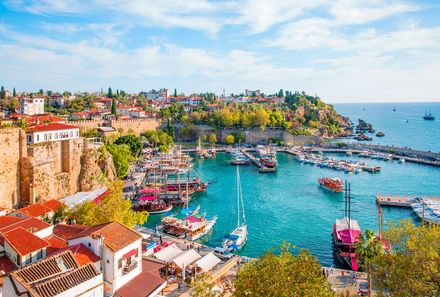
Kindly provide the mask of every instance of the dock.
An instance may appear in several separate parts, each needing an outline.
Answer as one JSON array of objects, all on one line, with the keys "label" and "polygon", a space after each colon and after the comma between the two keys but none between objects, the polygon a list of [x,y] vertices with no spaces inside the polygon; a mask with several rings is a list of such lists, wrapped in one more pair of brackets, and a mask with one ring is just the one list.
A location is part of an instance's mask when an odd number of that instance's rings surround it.
[{"label": "dock", "polygon": [[383,206],[390,206],[397,207],[410,208],[411,206],[411,201],[415,196],[410,197],[410,196],[389,195],[385,195],[377,194],[376,199],[377,204]]},{"label": "dock", "polygon": [[254,155],[250,153],[245,149],[241,149],[240,151],[248,158],[259,168],[259,172],[262,173],[267,173],[276,172],[276,168],[270,168],[263,165]]}]

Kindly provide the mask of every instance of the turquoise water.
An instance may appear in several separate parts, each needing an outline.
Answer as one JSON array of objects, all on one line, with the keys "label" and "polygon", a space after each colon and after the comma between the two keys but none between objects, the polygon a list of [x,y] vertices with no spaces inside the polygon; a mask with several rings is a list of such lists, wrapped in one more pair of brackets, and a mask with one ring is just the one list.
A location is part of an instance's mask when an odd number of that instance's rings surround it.
[{"label": "turquoise water", "polygon": [[[370,134],[373,138],[372,144],[380,144],[400,146],[407,146],[416,149],[428,150],[440,152],[440,103],[383,103],[381,104],[334,104],[335,108],[340,114],[350,117],[353,122],[357,125],[359,119],[363,119],[372,124],[376,132],[383,131],[386,137],[377,138],[374,134]],[[436,121],[426,121],[422,118],[428,110],[436,117]],[[393,107],[396,107],[396,111],[393,111]]]},{"label": "turquoise water", "polygon": [[[382,172],[375,174],[363,172],[357,175],[351,175],[329,169],[301,163],[288,154],[278,153],[279,167],[275,174],[260,174],[254,166],[242,166],[240,172],[249,233],[247,244],[240,253],[247,256],[255,257],[260,256],[263,252],[280,246],[285,240],[301,248],[309,249],[325,265],[333,265],[333,260],[330,235],[335,219],[342,217],[343,195],[327,192],[318,186],[317,179],[321,177],[339,177],[350,181],[354,200],[352,217],[358,221],[362,229],[377,229],[377,208],[375,200],[376,193],[409,195],[414,194],[440,196],[440,168],[408,163],[401,164],[396,161],[386,161],[362,159],[372,165],[382,166]],[[429,123],[419,119],[424,113],[425,108],[420,107],[402,106],[398,104],[371,104],[369,105],[335,106],[340,113],[344,108],[348,110],[346,114],[350,116],[359,114],[364,119],[373,123],[377,131],[382,130],[386,133],[383,143],[414,147],[436,151],[440,148],[439,129],[440,111],[437,104],[432,109],[438,120]],[[193,175],[200,175],[204,180],[213,181],[205,193],[198,194],[193,204],[201,204],[201,212],[205,211],[208,217],[218,215],[218,220],[214,230],[202,240],[214,247],[220,244],[223,236],[234,228],[236,221],[236,199],[234,190],[235,176],[235,168],[227,163],[229,156],[220,152],[216,158],[208,160],[196,160]],[[383,208],[384,221],[412,218],[417,222],[421,222],[411,210],[394,208]],[[153,226],[160,222],[160,217],[150,217],[148,225]],[[344,154],[331,155],[345,159],[357,159],[357,156],[349,157]],[[409,122],[407,127],[405,114],[408,114]],[[393,106],[397,108],[396,112],[391,111]],[[366,112],[361,109],[366,106]]]}]

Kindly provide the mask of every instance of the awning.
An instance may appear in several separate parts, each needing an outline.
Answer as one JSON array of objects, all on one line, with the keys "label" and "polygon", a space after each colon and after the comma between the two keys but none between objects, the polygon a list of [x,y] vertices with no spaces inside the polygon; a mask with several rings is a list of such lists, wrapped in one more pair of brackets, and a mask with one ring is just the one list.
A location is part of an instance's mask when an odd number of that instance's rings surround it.
[{"label": "awning", "polygon": [[132,257],[133,255],[137,255],[138,251],[137,249],[132,249],[134,250],[131,250],[122,256],[127,259],[128,259]]},{"label": "awning", "polygon": [[179,248],[174,244],[167,247],[163,248],[154,254],[154,257],[160,260],[167,262],[169,262],[174,258],[181,254],[182,254],[182,250]]},{"label": "awning", "polygon": [[141,201],[153,201],[157,199],[157,197],[155,196],[142,196],[138,199]]},{"label": "awning", "polygon": [[201,258],[201,256],[193,249],[189,249],[191,250],[188,250],[179,255],[172,260],[178,267],[182,269],[193,263],[197,260]]},{"label": "awning", "polygon": [[222,261],[217,257],[211,252],[210,252],[202,258],[196,261],[195,265],[200,268],[203,272],[205,272],[209,271],[219,263]]}]

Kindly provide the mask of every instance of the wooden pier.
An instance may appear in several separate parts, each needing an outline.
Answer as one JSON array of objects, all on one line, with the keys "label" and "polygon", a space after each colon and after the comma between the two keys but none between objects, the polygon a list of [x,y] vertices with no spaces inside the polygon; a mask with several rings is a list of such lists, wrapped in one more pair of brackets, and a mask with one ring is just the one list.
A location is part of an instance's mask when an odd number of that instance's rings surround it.
[{"label": "wooden pier", "polygon": [[276,168],[270,168],[263,165],[254,155],[250,153],[245,149],[241,149],[240,151],[248,158],[259,168],[259,172],[262,173],[268,173],[275,172],[276,170]]},{"label": "wooden pier", "polygon": [[410,197],[410,196],[389,195],[385,195],[377,194],[376,199],[377,204],[383,206],[390,206],[397,207],[410,208],[411,206],[411,201],[415,196]]}]

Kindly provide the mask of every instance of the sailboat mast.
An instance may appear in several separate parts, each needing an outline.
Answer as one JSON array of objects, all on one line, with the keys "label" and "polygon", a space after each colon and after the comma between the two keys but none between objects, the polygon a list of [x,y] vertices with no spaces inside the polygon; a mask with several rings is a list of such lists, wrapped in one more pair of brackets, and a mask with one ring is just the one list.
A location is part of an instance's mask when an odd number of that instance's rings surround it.
[{"label": "sailboat mast", "polygon": [[349,182],[348,184],[348,223],[350,230],[351,228],[351,186]]},{"label": "sailboat mast", "polygon": [[239,171],[239,167],[237,164],[236,169],[236,179],[237,189],[237,226],[240,226],[240,191],[241,193],[240,184],[240,178]]}]

